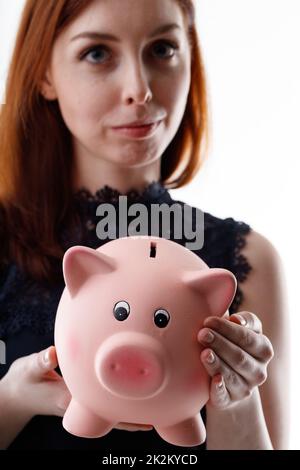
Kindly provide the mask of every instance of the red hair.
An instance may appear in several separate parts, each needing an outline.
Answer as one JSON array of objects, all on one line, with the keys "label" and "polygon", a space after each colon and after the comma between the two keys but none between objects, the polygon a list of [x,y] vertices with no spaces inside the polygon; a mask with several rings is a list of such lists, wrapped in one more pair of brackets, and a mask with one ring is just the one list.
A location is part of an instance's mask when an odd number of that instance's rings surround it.
[{"label": "red hair", "polygon": [[[71,203],[73,194],[72,179],[73,164],[71,135],[64,122],[57,101],[48,101],[40,94],[40,86],[49,63],[54,42],[59,33],[87,7],[90,0],[27,0],[24,8],[7,79],[5,97],[6,104],[2,106],[0,117],[0,238],[0,262],[13,260],[36,280],[55,280],[64,252],[58,240],[62,224],[74,224],[78,223],[72,211]],[[181,187],[191,181],[201,166],[208,147],[208,112],[205,73],[197,33],[194,22],[195,14],[192,0],[174,0],[178,2],[187,18],[188,32],[192,53],[191,84],[186,109],[180,126],[174,138],[165,151],[162,159],[161,174],[161,181],[168,189]]]}]

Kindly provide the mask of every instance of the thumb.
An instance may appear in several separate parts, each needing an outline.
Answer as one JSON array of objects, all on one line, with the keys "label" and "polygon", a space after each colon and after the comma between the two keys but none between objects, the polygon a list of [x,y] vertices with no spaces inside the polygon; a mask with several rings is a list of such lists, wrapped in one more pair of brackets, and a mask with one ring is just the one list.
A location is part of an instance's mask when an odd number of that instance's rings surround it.
[{"label": "thumb", "polygon": [[[32,374],[36,377],[40,377],[51,371],[56,368],[58,364],[55,347],[52,346],[32,355],[32,365],[31,370]],[[58,378],[60,376],[57,374]]]}]

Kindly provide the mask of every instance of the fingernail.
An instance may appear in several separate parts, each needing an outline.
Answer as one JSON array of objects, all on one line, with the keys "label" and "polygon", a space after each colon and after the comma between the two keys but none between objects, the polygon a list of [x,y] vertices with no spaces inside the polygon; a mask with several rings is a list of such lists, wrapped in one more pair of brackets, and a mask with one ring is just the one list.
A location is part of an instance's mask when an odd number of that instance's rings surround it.
[{"label": "fingernail", "polygon": [[209,332],[201,333],[200,335],[200,339],[205,342],[210,343],[214,340],[214,336],[212,332],[208,331]]},{"label": "fingernail", "polygon": [[216,384],[216,388],[219,390],[221,390],[223,386],[223,379],[221,376],[219,380]]},{"label": "fingernail", "polygon": [[235,315],[236,319],[237,317],[241,325],[245,326],[247,323],[247,321],[240,315]]},{"label": "fingernail", "polygon": [[50,349],[47,349],[45,353],[44,354],[44,362],[47,364],[51,363],[50,362]]},{"label": "fingernail", "polygon": [[215,362],[215,357],[212,351],[210,351],[207,355],[205,359],[207,363],[211,364]]}]

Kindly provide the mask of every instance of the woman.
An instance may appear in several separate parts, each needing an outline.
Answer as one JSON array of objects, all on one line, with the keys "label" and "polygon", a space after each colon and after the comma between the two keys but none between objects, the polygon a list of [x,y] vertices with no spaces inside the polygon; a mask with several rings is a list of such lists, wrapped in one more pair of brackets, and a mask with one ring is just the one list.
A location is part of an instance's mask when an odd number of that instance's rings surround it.
[{"label": "woman", "polygon": [[[127,195],[129,203],[142,202],[150,208],[153,203],[173,204],[167,188],[178,188],[188,183],[200,168],[203,158],[202,148],[208,133],[205,78],[194,20],[194,9],[191,0],[54,0],[45,3],[41,0],[27,0],[23,14],[7,82],[6,103],[1,112],[0,128],[1,202],[1,243],[0,338],[6,342],[7,362],[0,369],[0,442],[2,448],[17,449],[83,448],[88,449],[114,448],[167,449],[168,445],[157,436],[151,425],[120,423],[116,429],[100,439],[84,439],[73,436],[62,430],[61,419],[70,399],[69,392],[56,369],[58,364],[53,343],[53,329],[57,305],[64,286],[61,269],[62,254],[71,246],[81,244],[96,248],[101,244],[95,233],[96,209],[100,202],[116,203],[119,195]],[[279,449],[287,447],[288,421],[286,417],[287,387],[281,388],[282,370],[286,379],[288,370],[286,317],[280,259],[271,243],[244,223],[229,218],[222,220],[205,212],[205,244],[197,253],[211,267],[229,268],[239,281],[237,292],[229,311],[231,317],[208,317],[198,339],[205,347],[201,354],[201,360],[211,378],[210,399],[201,412],[206,423],[207,440],[199,449]],[[156,123],[143,130],[136,125]],[[148,431],[132,434],[123,431]]]}]

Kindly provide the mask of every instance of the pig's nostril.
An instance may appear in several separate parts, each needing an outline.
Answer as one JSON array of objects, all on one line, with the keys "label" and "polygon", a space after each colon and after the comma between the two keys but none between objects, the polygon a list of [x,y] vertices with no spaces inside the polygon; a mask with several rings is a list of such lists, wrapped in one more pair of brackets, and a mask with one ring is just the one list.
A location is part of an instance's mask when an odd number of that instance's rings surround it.
[{"label": "pig's nostril", "polygon": [[[121,369],[120,364],[116,363],[113,363],[110,365],[110,369],[113,371],[117,371]],[[148,375],[149,372],[147,368],[143,368],[139,370],[139,374],[142,376],[144,376]]]}]

